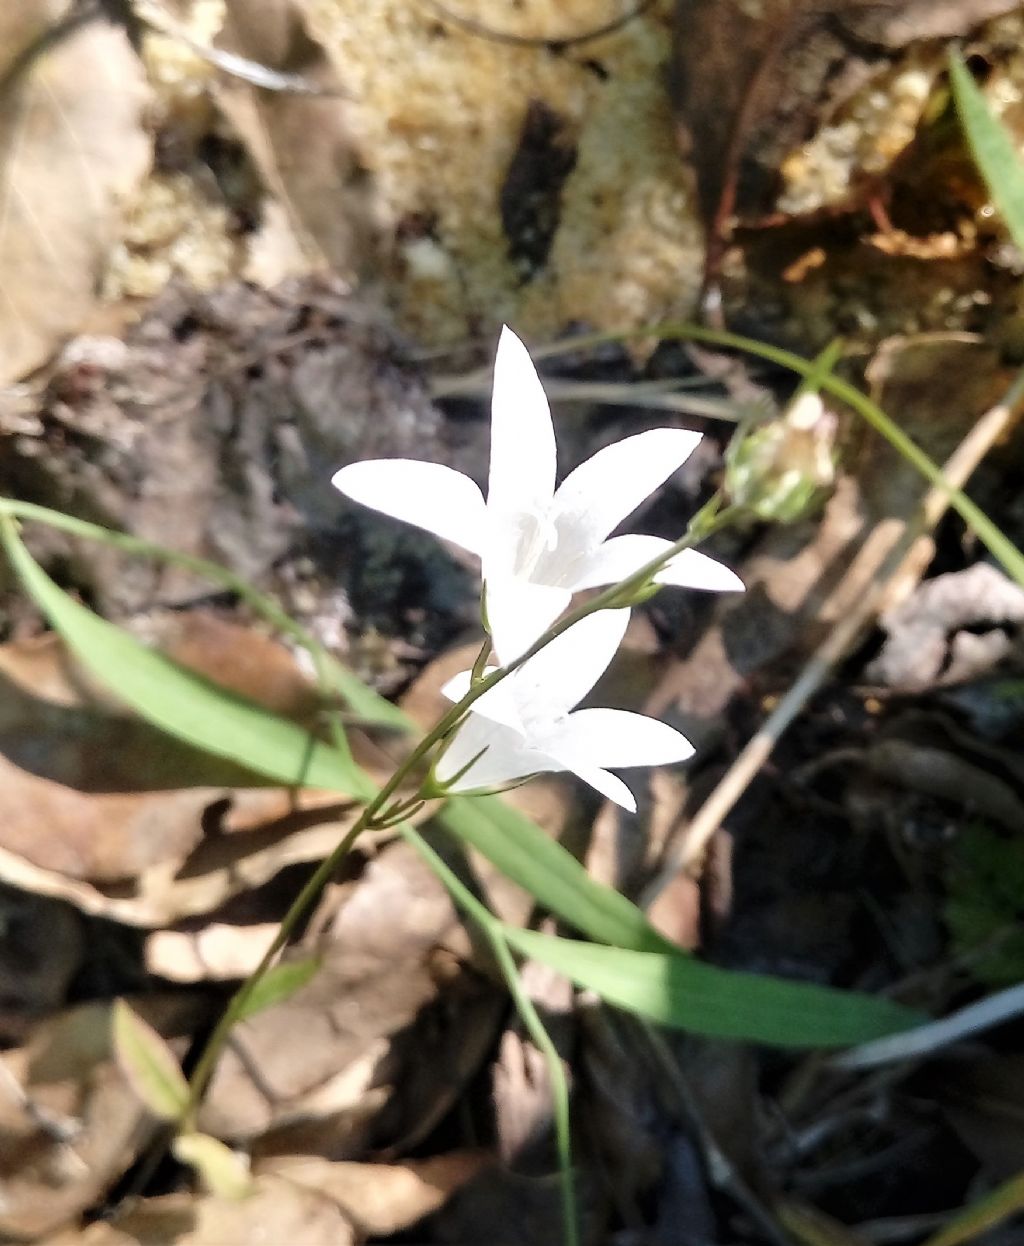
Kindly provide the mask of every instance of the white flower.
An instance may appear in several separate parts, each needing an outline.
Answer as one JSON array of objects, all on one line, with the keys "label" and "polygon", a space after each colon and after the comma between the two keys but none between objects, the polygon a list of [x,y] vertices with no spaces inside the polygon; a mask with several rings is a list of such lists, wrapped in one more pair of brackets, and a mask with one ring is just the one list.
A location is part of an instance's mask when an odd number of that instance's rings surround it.
[{"label": "white flower", "polygon": [[[369,461],[350,465],[337,472],[332,481],[345,495],[372,508],[425,529],[481,556],[486,593],[486,613],[496,655],[506,665],[525,651],[565,609],[575,591],[622,581],[669,548],[670,542],[648,535],[608,535],[686,460],[701,439],[700,434],[668,427],[634,435],[604,448],[569,474],[556,491],[556,448],[548,403],[526,348],[506,326],[500,336],[494,368],[488,496],[486,503],[477,484],[463,474],[442,465],[403,459]],[[743,589],[734,573],[701,553],[688,549],[674,557],[656,576],[656,582],[717,591]]]},{"label": "white flower", "polygon": [[[451,739],[435,766],[435,778],[451,792],[489,791],[540,772],[570,771],[623,807],[634,812],[637,806],[629,788],[606,768],[610,767],[652,766],[685,760],[695,751],[683,735],[666,724],[640,714],[601,708],[571,711],[603,674],[623,637],[630,611],[611,609],[593,613],[572,626],[472,704],[467,717]],[[470,670],[453,677],[442,692],[456,703],[471,689]]]}]

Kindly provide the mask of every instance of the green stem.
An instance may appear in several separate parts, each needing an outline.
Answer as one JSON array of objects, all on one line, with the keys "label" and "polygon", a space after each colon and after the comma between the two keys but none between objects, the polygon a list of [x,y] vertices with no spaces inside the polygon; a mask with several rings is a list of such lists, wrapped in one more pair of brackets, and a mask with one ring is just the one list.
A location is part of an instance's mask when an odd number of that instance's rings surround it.
[{"label": "green stem", "polygon": [[196,1129],[196,1119],[201,1101],[231,1031],[244,1012],[253,993],[280,953],[291,939],[300,924],[310,913],[321,893],[352,847],[359,835],[369,827],[373,808],[378,798],[366,807],[358,820],[328,857],[309,878],[283,918],[274,939],[257,966],[230,999],[205,1045],[189,1081],[189,1098],[180,1127],[186,1132]]},{"label": "green stem", "polygon": [[646,583],[674,556],[730,521],[735,511],[728,507],[715,511],[704,508],[701,521],[664,552],[627,579],[603,591],[559,620],[516,660],[482,677],[426,734],[365,808],[356,823],[322,865],[313,873],[282,919],[277,935],[256,968],[231,999],[202,1052],[191,1079],[189,1104],[184,1119],[186,1127],[194,1127],[198,1107],[232,1028],[244,1011],[248,1000],[281,951],[286,946],[361,833],[375,825],[377,817],[407,777],[439,742],[459,723],[473,703],[574,624],[598,610],[612,606]]},{"label": "green stem", "polygon": [[515,961],[503,932],[503,925],[457,876],[414,828],[405,823],[399,831],[426,862],[435,876],[440,879],[463,912],[477,924],[491,948],[517,1011],[528,1034],[544,1058],[551,1086],[553,1119],[559,1167],[565,1246],[579,1246],[579,1220],[572,1152],[569,1091],[563,1062],[531,999],[524,989]]},{"label": "green stem", "polygon": [[[991,519],[961,491],[947,481],[941,469],[878,405],[853,385],[829,372],[822,372],[820,361],[810,360],[787,350],[733,333],[686,322],[665,322],[635,329],[600,332],[550,344],[530,352],[535,360],[552,357],[562,353],[637,337],[699,341],[751,354],[783,367],[805,378],[811,377],[825,390],[849,406],[888,441],[929,482],[946,493],[950,504],[1018,584],[1024,585],[1024,556]],[[1018,404],[1022,399],[1021,385],[1015,385],[1004,401],[1009,407]]]}]

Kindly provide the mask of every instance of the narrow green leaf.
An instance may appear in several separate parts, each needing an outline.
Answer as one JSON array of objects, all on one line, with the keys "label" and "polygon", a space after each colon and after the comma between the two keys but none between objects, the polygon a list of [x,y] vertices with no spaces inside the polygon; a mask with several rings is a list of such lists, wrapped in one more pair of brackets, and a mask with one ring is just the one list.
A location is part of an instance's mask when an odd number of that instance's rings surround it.
[{"label": "narrow green leaf", "polygon": [[174,1155],[181,1163],[189,1165],[196,1171],[206,1189],[213,1195],[230,1200],[239,1200],[246,1197],[253,1189],[253,1181],[247,1166],[241,1158],[220,1140],[202,1133],[182,1133],[174,1138],[171,1148]]},{"label": "narrow green leaf", "polygon": [[1006,1181],[958,1214],[938,1233],[927,1239],[923,1246],[960,1246],[999,1224],[1010,1216],[1024,1211],[1024,1173],[1020,1173]]},{"label": "narrow green leaf", "polygon": [[320,962],[314,958],[284,962],[272,967],[258,982],[237,1014],[236,1021],[242,1021],[261,1011],[286,1000],[312,979],[320,967]]},{"label": "narrow green leaf", "polygon": [[867,995],[719,968],[699,961],[677,950],[644,952],[601,946],[504,926],[504,937],[516,950],[559,971],[581,986],[593,990],[609,1003],[665,1026],[720,1038],[741,1039],[788,1047],[826,1047],[852,1044],[913,1027],[926,1019],[914,1011],[892,1002]]},{"label": "narrow green leaf", "polygon": [[958,115],[973,156],[996,206],[1017,246],[1024,249],[1024,163],[1010,132],[994,114],[958,51],[954,49],[949,54],[950,78]]},{"label": "narrow green leaf", "polygon": [[294,622],[273,599],[261,593],[239,575],[219,564],[171,549],[128,533],[105,527],[53,509],[11,498],[0,497],[0,513],[41,523],[84,539],[95,541],[125,552],[183,568],[224,588],[244,601],[271,626],[292,638],[312,655],[323,676],[324,692],[334,692],[342,697],[354,713],[368,722],[396,728],[414,730],[413,724],[401,710],[370,688],[334,658],[307,632]]},{"label": "narrow green leaf", "polygon": [[112,1028],[113,1048],[118,1065],[135,1092],[150,1111],[159,1118],[170,1121],[181,1119],[189,1104],[188,1085],[173,1053],[159,1034],[145,1022],[122,1000],[115,1000],[112,1012]]},{"label": "narrow green leaf", "polygon": [[26,550],[7,515],[0,514],[0,536],[10,561],[28,593],[83,664],[143,718],[172,735],[206,751],[227,758],[282,784],[317,787],[366,799],[373,795],[372,783],[350,757],[312,737],[299,726],[208,682],[147,648],[70,597],[51,580]]},{"label": "narrow green leaf", "polygon": [[568,851],[524,815],[495,797],[452,798],[438,817],[447,831],[480,852],[509,878],[527,890],[544,907],[581,932],[598,941],[640,951],[663,950],[671,946],[650,925],[642,911],[617,891],[597,883]]},{"label": "narrow green leaf", "polygon": [[417,733],[416,726],[403,710],[376,692],[351,671],[330,658],[327,674],[330,685],[346,703],[353,714],[370,723],[410,733]]}]

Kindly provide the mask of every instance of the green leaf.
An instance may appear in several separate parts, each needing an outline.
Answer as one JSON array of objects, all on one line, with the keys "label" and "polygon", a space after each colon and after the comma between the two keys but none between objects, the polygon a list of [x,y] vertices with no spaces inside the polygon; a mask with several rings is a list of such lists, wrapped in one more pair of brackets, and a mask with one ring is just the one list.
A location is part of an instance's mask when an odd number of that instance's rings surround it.
[{"label": "green leaf", "polygon": [[651,927],[644,914],[624,896],[592,879],[581,864],[562,846],[521,813],[494,796],[451,799],[438,818],[447,831],[478,851],[512,880],[527,890],[542,906],[594,940],[640,951],[658,951],[672,946]]},{"label": "green leaf", "polygon": [[289,617],[273,599],[262,594],[240,576],[219,564],[171,549],[128,533],[105,527],[53,509],[11,498],[0,497],[0,513],[41,523],[84,539],[96,541],[121,551],[181,567],[224,588],[244,601],[273,627],[290,636],[310,653],[322,676],[322,691],[338,693],[355,713],[368,722],[413,731],[415,727],[402,711],[377,693],[323,649],[320,644]]},{"label": "green leaf", "polygon": [[332,688],[344,699],[352,713],[367,722],[413,734],[419,730],[405,712],[367,685],[352,672],[333,659],[329,659],[326,675]]},{"label": "green leaf", "polygon": [[1006,1181],[953,1218],[941,1231],[926,1240],[923,1246],[960,1246],[999,1224],[1007,1218],[1024,1210],[1024,1173],[1020,1173]]},{"label": "green leaf", "polygon": [[160,1035],[137,1015],[123,1000],[116,1000],[113,1006],[112,1017],[113,1049],[118,1065],[139,1098],[155,1116],[171,1122],[181,1119],[189,1105],[189,1088],[175,1056]]},{"label": "green leaf", "polygon": [[949,64],[950,78],[958,115],[973,156],[996,206],[1017,246],[1024,250],[1024,162],[1009,131],[994,114],[959,53],[955,49],[950,51]]},{"label": "green leaf", "polygon": [[210,683],[147,648],[70,597],[51,580],[26,550],[7,515],[0,513],[0,536],[10,561],[29,594],[83,664],[143,718],[172,735],[210,753],[227,758],[282,784],[318,787],[368,800],[375,790],[370,780],[349,756],[308,735],[301,727]]},{"label": "green leaf", "polygon": [[247,1166],[241,1158],[220,1140],[202,1133],[182,1133],[174,1138],[171,1149],[176,1158],[196,1171],[207,1190],[213,1195],[231,1200],[239,1200],[246,1197],[253,1190],[253,1181]]},{"label": "green leaf", "polygon": [[580,986],[594,991],[607,1002],[659,1024],[719,1038],[740,1039],[790,1047],[828,1047],[855,1044],[916,1026],[927,1018],[901,1005],[863,994],[719,968],[701,962],[680,951],[641,952],[595,945],[505,926],[502,934],[518,952],[558,970]]},{"label": "green leaf", "polygon": [[308,983],[320,968],[320,963],[315,957],[281,963],[273,967],[259,979],[254,988],[247,996],[235,1019],[240,1022],[261,1011],[284,1001]]}]

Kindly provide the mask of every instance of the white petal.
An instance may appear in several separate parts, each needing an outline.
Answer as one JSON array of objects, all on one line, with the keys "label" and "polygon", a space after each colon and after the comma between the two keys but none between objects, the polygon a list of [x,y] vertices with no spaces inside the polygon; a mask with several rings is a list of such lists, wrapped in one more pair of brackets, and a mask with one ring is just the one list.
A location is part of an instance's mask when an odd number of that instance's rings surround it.
[{"label": "white petal", "polygon": [[670,548],[671,543],[661,538],[635,534],[613,537],[580,559],[575,567],[571,586],[573,590],[609,585],[625,579]]},{"label": "white petal", "polygon": [[573,471],[560,486],[555,497],[553,515],[562,551],[573,552],[578,549],[593,549],[601,542],[688,458],[702,438],[698,433],[666,428],[648,431],[622,440],[601,450]]},{"label": "white petal", "polygon": [[486,509],[480,489],[469,477],[443,465],[406,459],[387,459],[354,463],[339,470],[332,478],[333,485],[351,499],[390,516],[419,527],[474,553],[481,553],[486,520]]},{"label": "white petal", "polygon": [[[514,695],[514,687],[510,677],[501,681],[482,695],[472,704],[471,714],[511,727],[522,733],[523,726]],[[452,702],[460,702],[470,690],[472,671],[466,670],[451,678],[441,689],[442,695]],[[496,668],[487,666],[483,674],[490,675]]]},{"label": "white petal", "polygon": [[616,709],[597,708],[576,711],[538,736],[534,744],[558,759],[568,768],[576,770],[579,763],[612,768],[661,765],[686,760],[694,754],[694,748],[683,735],[668,725],[651,717]]},{"label": "white petal", "polygon": [[[631,534],[611,538],[577,563],[571,586],[575,590],[612,584],[625,579],[670,548],[670,541],[651,536]],[[712,591],[744,591],[742,581],[730,570],[710,557],[694,550],[685,550],[675,556],[655,577],[658,583]]]},{"label": "white petal", "polygon": [[604,796],[632,813],[636,813],[636,801],[627,785],[616,776],[599,767],[582,765],[578,768],[574,768],[573,773],[598,791]]},{"label": "white petal", "polygon": [[690,549],[683,551],[672,559],[655,577],[658,583],[717,592],[744,591],[745,586],[736,574],[722,564],[698,551]]},{"label": "white petal", "polygon": [[491,453],[487,505],[492,511],[511,515],[523,511],[544,512],[553,497],[556,467],[555,438],[547,399],[525,346],[507,326],[502,330],[495,357],[491,431]]},{"label": "white petal", "polygon": [[587,694],[607,668],[624,635],[629,619],[629,610],[600,610],[573,625],[528,661],[513,675],[516,700],[525,721],[557,718],[570,710]]},{"label": "white petal", "polygon": [[451,785],[451,792],[464,792],[493,787],[546,770],[557,769],[558,763],[539,752],[528,747],[520,734],[506,725],[491,722],[471,713],[468,719],[457,731],[436,766],[437,779],[446,784],[466,766],[470,768]]},{"label": "white petal", "polygon": [[468,669],[455,675],[444,684],[441,689],[441,695],[453,703],[460,702],[470,689],[471,683],[472,671]]},{"label": "white petal", "polygon": [[501,663],[505,666],[524,653],[564,611],[570,602],[572,594],[569,590],[534,584],[530,581],[501,577],[487,580],[485,588],[485,611],[495,653]]}]

